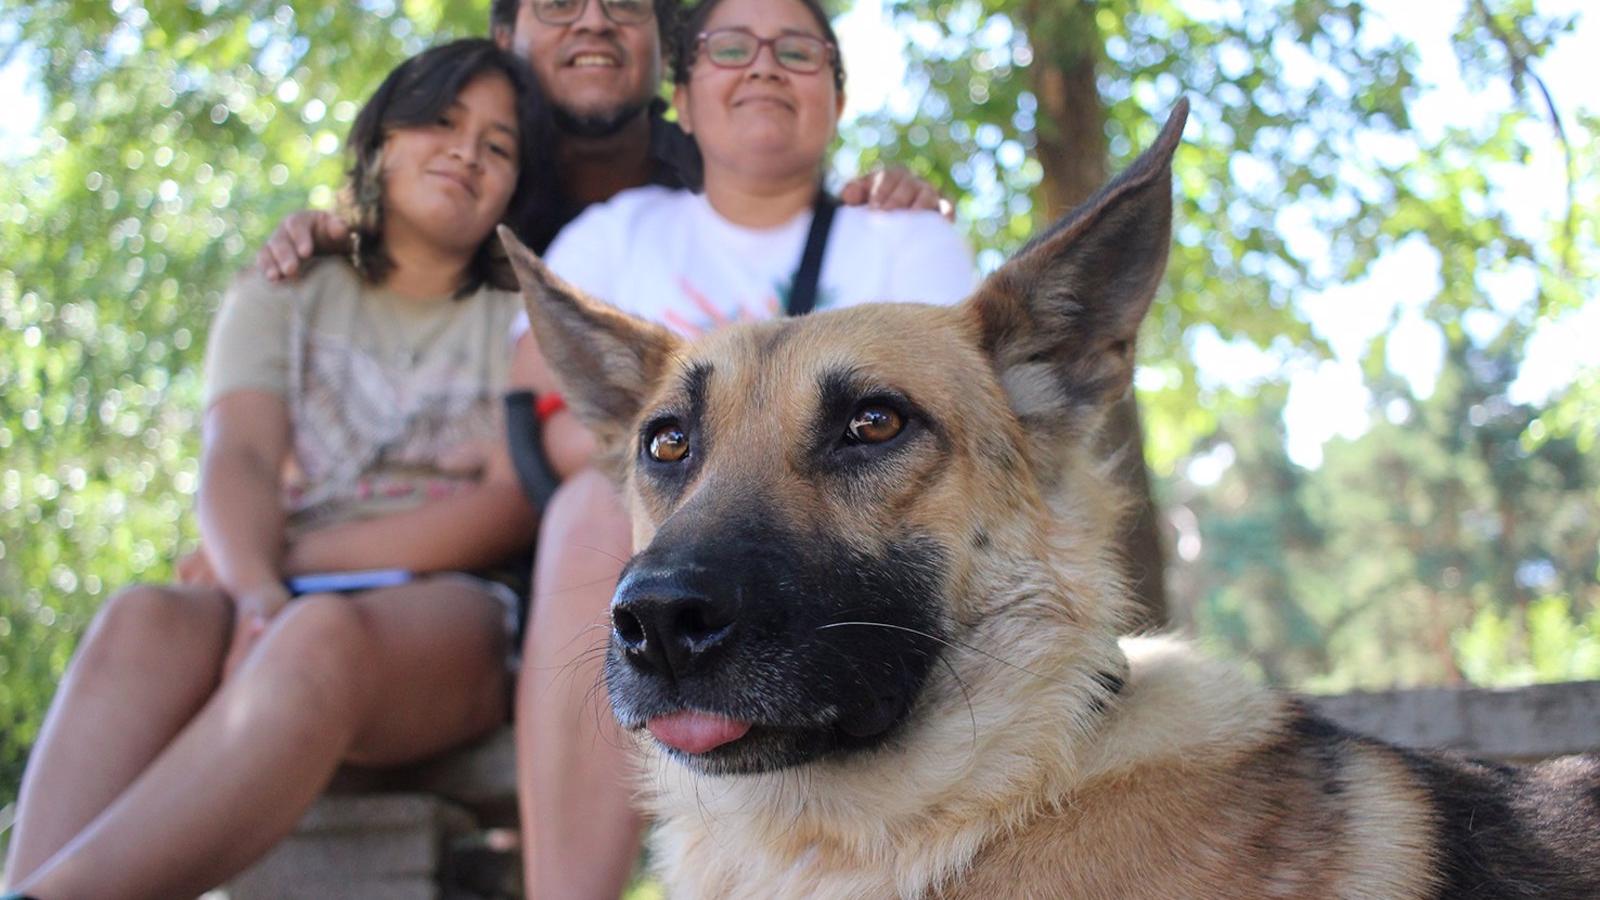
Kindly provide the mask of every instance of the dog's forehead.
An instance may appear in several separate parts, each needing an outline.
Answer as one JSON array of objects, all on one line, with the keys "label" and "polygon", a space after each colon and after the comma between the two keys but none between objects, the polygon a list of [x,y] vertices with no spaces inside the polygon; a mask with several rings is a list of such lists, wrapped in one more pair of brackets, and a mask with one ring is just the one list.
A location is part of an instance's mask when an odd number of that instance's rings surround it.
[{"label": "dog's forehead", "polygon": [[718,388],[755,400],[781,393],[803,393],[821,377],[846,372],[877,383],[880,387],[907,390],[916,385],[943,395],[947,386],[969,380],[987,371],[968,320],[958,308],[918,304],[878,303],[828,311],[800,317],[739,325],[711,333],[690,346],[679,358],[680,370],[709,369]]}]

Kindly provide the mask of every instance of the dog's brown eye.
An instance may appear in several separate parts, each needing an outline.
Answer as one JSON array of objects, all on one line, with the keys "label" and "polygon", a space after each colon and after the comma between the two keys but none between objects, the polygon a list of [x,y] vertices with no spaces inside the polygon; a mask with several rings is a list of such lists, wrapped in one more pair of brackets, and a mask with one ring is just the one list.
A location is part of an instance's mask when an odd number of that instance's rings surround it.
[{"label": "dog's brown eye", "polygon": [[904,418],[892,408],[881,405],[867,405],[856,411],[847,428],[849,438],[859,443],[870,444],[882,443],[891,439],[900,433],[904,426]]},{"label": "dog's brown eye", "polygon": [[676,424],[667,424],[658,428],[649,438],[648,451],[651,458],[661,462],[676,462],[681,460],[688,454],[689,442],[686,433]]}]

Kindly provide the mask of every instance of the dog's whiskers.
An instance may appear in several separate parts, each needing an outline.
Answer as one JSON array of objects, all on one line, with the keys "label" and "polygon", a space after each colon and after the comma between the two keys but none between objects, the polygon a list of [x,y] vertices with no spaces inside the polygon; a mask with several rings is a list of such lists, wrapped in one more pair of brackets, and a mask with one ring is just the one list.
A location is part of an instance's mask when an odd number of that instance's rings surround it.
[{"label": "dog's whiskers", "polygon": [[626,564],[629,558],[617,555],[594,545],[578,543],[574,543],[571,549],[586,550],[608,558],[619,563]]},{"label": "dog's whiskers", "polygon": [[[560,671],[575,668],[597,657],[603,659],[608,647],[608,640],[592,642],[571,657],[560,663],[542,666],[530,666],[529,669],[535,671]],[[582,635],[575,636],[559,649],[565,650]]]},{"label": "dog's whiskers", "polygon": [[970,754],[975,759],[977,755],[976,741],[977,737],[977,730],[976,719],[969,687],[960,676],[951,662],[946,658],[942,656],[938,660],[945,665],[953,680],[960,689],[969,714],[970,730],[971,737],[969,747]]},{"label": "dog's whiskers", "polygon": [[553,598],[576,591],[594,587],[599,585],[614,584],[617,579],[610,577],[604,577],[530,594],[530,602],[536,603],[541,600]]}]

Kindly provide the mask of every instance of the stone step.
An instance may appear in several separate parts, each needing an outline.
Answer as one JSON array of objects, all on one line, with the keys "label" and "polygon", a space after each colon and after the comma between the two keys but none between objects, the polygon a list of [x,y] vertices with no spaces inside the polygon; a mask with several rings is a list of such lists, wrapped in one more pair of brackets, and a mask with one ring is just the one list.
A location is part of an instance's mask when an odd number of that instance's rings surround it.
[{"label": "stone step", "polygon": [[419,793],[360,796],[332,794],[319,799],[303,818],[294,833],[225,889],[230,900],[280,900],[297,897],[340,898],[390,897],[439,899],[439,876],[444,867],[447,842],[476,829],[476,822],[468,812],[438,797]]}]

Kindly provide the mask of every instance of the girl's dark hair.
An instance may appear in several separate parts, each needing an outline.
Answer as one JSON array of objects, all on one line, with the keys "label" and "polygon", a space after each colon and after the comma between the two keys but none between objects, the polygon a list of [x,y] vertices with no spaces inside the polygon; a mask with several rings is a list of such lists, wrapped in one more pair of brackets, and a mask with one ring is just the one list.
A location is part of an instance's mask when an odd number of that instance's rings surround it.
[{"label": "girl's dark hair", "polygon": [[[388,134],[395,130],[434,124],[471,81],[485,74],[498,73],[511,82],[516,98],[518,179],[502,220],[526,242],[539,247],[554,234],[557,206],[550,158],[552,129],[547,106],[527,65],[486,38],[462,39],[424,51],[404,61],[390,73],[357,115],[345,143],[351,159],[344,199],[353,233],[352,261],[366,282],[380,282],[395,266],[383,242],[383,211],[384,191],[382,149]],[[465,296],[485,285],[512,290],[518,287],[496,235],[491,231],[475,254],[456,296]]]},{"label": "girl's dark hair", "polygon": [[[681,26],[678,31],[673,62],[674,81],[678,84],[687,84],[698,49],[698,37],[714,11],[723,0],[701,0],[682,14]],[[837,90],[843,90],[845,79],[842,57],[839,51],[839,42],[826,11],[819,0],[796,0],[812,15],[819,27],[825,40],[832,46],[831,63],[834,83]]]}]

